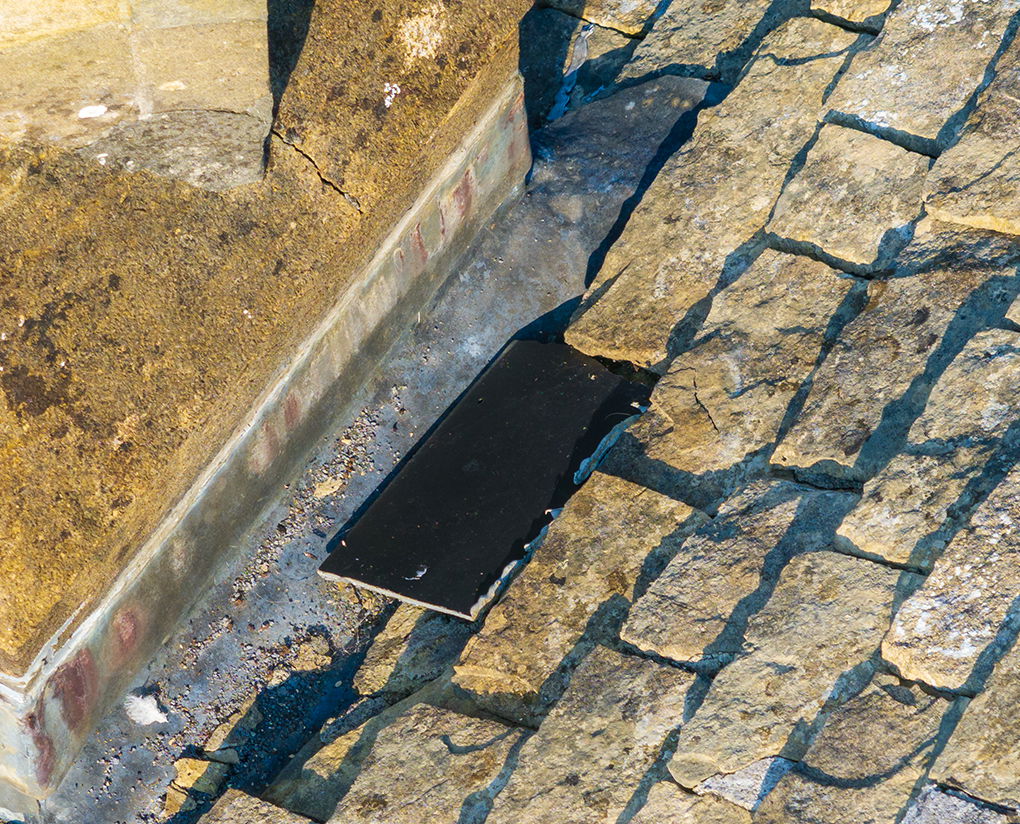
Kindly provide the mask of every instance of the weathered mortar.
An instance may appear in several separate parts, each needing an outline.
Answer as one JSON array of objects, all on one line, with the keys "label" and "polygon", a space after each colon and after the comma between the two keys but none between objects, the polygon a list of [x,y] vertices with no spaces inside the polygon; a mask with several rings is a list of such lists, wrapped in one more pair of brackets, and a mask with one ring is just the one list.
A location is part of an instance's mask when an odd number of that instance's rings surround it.
[{"label": "weathered mortar", "polygon": [[[265,182],[218,195],[143,174],[122,175],[65,152],[5,148],[0,159],[0,275],[5,300],[0,313],[0,367],[3,505],[0,566],[13,586],[0,596],[0,679],[5,705],[0,713],[0,773],[23,794],[39,796],[52,787],[101,713],[201,589],[237,532],[273,498],[310,438],[319,434],[428,294],[476,227],[524,176],[530,158],[516,77],[516,22],[526,3],[491,11],[471,2],[443,11],[450,37],[415,61],[448,60],[431,73],[405,64],[406,46],[391,34],[414,16],[414,4],[385,3],[377,34],[382,60],[404,90],[430,84],[407,108],[381,105],[362,151],[374,160],[355,176],[360,210],[320,176],[310,159],[275,139]],[[361,88],[363,99],[388,93],[357,61],[331,63],[350,3],[318,2],[309,40],[281,106],[280,121],[313,135],[342,121],[328,92],[338,86]],[[328,176],[337,170],[331,142],[301,147]]]}]

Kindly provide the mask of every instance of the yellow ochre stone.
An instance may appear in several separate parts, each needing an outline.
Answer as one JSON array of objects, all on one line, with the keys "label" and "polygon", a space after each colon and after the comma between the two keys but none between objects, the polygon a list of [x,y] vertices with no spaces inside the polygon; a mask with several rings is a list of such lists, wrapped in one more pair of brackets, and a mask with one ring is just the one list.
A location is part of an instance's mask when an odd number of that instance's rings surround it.
[{"label": "yellow ochre stone", "polygon": [[[278,139],[270,146],[270,165],[264,182],[217,194],[143,173],[119,174],[58,149],[41,152],[0,146],[0,397],[1,573],[12,585],[0,596],[0,669],[22,672],[51,633],[73,615],[80,621],[242,419],[274,374],[343,290],[452,146],[491,102],[491,89],[475,81],[498,80],[501,88],[513,70],[519,5],[501,4],[498,14],[479,1],[457,6],[474,28],[451,25],[436,54],[415,61],[447,65],[416,91],[414,118],[394,107],[375,120],[362,151],[389,159],[364,170],[359,179],[390,197],[357,208],[323,182],[310,162]],[[355,60],[320,60],[316,50],[339,52],[334,38],[350,15],[369,19],[378,3],[345,3],[317,3],[305,56],[312,62],[293,90],[302,116],[284,99],[283,112],[313,132],[341,128],[327,90],[336,86],[373,97],[382,83]],[[403,60],[407,46],[396,41],[404,7],[384,2],[392,58]],[[345,167],[350,159],[342,146],[315,145],[323,171]]]}]

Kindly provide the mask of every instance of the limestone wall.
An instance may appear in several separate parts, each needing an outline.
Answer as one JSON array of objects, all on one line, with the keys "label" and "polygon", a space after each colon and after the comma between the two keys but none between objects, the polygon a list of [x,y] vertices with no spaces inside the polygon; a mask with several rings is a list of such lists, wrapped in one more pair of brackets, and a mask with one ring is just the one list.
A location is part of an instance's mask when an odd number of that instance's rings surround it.
[{"label": "limestone wall", "polygon": [[90,4],[72,0],[0,1],[0,72],[6,78],[0,92],[0,137],[18,141],[47,143],[78,149],[102,164],[149,169],[216,190],[261,179],[265,146],[271,115],[265,0],[104,0]]},{"label": "limestone wall", "polygon": [[[319,0],[302,57],[282,101],[264,180],[220,194],[60,148],[8,146],[0,151],[0,437],[0,536],[3,577],[20,583],[0,593],[0,776],[24,798],[49,791],[104,709],[207,582],[234,533],[277,494],[303,447],[351,396],[374,362],[437,284],[459,246],[523,177],[530,161],[517,76],[517,24],[527,4],[463,3],[447,7],[413,2],[378,3]],[[402,34],[430,30],[426,43]]]}]

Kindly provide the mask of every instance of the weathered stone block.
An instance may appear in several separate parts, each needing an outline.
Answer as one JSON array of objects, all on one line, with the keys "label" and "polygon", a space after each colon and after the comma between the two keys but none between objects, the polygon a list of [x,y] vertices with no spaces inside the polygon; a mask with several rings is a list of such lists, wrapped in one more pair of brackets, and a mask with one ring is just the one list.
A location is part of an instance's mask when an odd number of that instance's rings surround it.
[{"label": "weathered stone block", "polygon": [[660,5],[660,0],[606,0],[540,0],[542,5],[553,7],[569,14],[595,23],[600,26],[618,30],[628,34],[635,35],[642,32]]},{"label": "weathered stone block", "polygon": [[615,821],[620,816],[645,773],[655,762],[668,735],[682,722],[684,701],[695,679],[694,674],[597,647],[577,669],[568,689],[534,735],[521,748],[518,764],[486,820],[487,824],[525,824],[556,821],[560,824],[589,824],[594,821]]},{"label": "weathered stone block", "polygon": [[816,373],[802,413],[774,452],[772,461],[783,466],[813,467],[832,475],[864,479],[878,468],[881,449],[862,449],[884,421],[886,430],[909,427],[913,413],[904,401],[913,385],[915,391],[930,386],[975,329],[996,321],[1012,301],[1016,285],[1012,265],[1017,253],[1006,239],[958,229],[926,220],[921,223],[911,245],[902,254],[896,277],[869,284],[867,306],[842,331],[839,339]]},{"label": "weathered stone block", "polygon": [[820,262],[767,249],[738,280],[715,295],[698,344],[675,360],[653,392],[649,410],[628,432],[642,443],[647,457],[682,471],[697,474],[727,470],[748,459],[760,461],[769,446],[775,443],[792,401],[819,360],[831,324],[848,319],[854,283]]},{"label": "weathered stone block", "polygon": [[403,698],[438,677],[456,658],[473,629],[471,624],[462,620],[407,604],[400,604],[373,641],[362,664],[354,676],[353,686],[362,695],[380,694]]},{"label": "weathered stone block", "polygon": [[744,809],[714,796],[697,796],[684,791],[670,781],[660,781],[651,787],[645,804],[631,820],[631,824],[685,824],[693,821],[699,824],[751,824],[751,814]]},{"label": "weathered stone block", "polygon": [[909,241],[914,222],[921,217],[921,192],[930,161],[925,157],[865,133],[828,124],[823,126],[801,169],[785,188],[776,205],[768,230],[785,240],[807,245],[810,249],[836,258],[849,270],[861,274],[888,267],[892,259]]},{"label": "weathered stone block", "polygon": [[[214,190],[261,179],[273,103],[270,93],[265,4],[247,0],[190,3],[155,0],[132,7],[130,15],[100,13],[88,22],[72,12],[66,32],[25,42],[0,44],[0,69],[15,79],[0,94],[0,135],[19,140],[52,142],[80,149],[103,164],[121,166],[131,171],[144,168]],[[38,14],[66,5],[58,0],[46,0]]]},{"label": "weathered stone block", "polygon": [[562,688],[563,670],[592,645],[600,624],[615,624],[627,609],[643,569],[649,564],[660,569],[684,538],[706,519],[688,505],[615,477],[596,472],[568,503],[507,593],[490,611],[481,630],[469,640],[455,668],[454,682],[503,715],[531,721]]},{"label": "weathered stone block", "polygon": [[900,606],[882,648],[884,657],[897,666],[904,677],[923,681],[931,686],[955,690],[965,688],[979,658],[989,645],[1002,645],[997,638],[1007,619],[1015,628],[1017,616],[1015,604],[1020,553],[1020,538],[1014,526],[1020,517],[1020,469],[1014,469],[989,495],[973,514],[966,525],[951,541],[921,588]]},{"label": "weathered stone block", "polygon": [[904,0],[887,16],[880,35],[853,60],[827,103],[831,110],[871,128],[885,131],[910,148],[932,154],[944,149],[955,136],[957,114],[963,111],[970,97],[978,90],[1020,4],[1013,0],[980,0],[964,3],[953,0]]},{"label": "weathered stone block", "polygon": [[764,604],[784,565],[796,554],[829,548],[842,512],[853,505],[854,496],[843,493],[817,491],[788,482],[758,482],[725,503],[712,521],[686,540],[667,567],[633,606],[620,637],[637,647],[680,662],[719,664],[741,651],[746,620]]},{"label": "weathered stone block", "polygon": [[130,19],[132,11],[122,0],[98,0],[88,3],[82,3],[77,0],[38,0],[34,2],[21,2],[17,0],[5,0],[0,6],[0,48],[7,48],[12,44],[35,40],[40,40],[60,34],[88,29],[105,24],[126,22]]},{"label": "weathered stone block", "polygon": [[652,76],[666,71],[713,79],[722,78],[731,83],[756,44],[755,34],[775,27],[784,14],[789,14],[789,4],[775,3],[770,0],[724,0],[708,3],[698,0],[676,0],[668,5],[639,45],[623,73],[623,78],[638,78]]},{"label": "weathered stone block", "polygon": [[496,790],[492,785],[503,770],[508,757],[521,737],[521,731],[493,721],[469,717],[420,703],[380,730],[351,787],[339,803],[330,820],[336,824],[374,823],[379,824],[421,824],[426,810],[428,822],[438,824],[456,824],[468,816],[475,816],[491,802]]},{"label": "weathered stone block", "polygon": [[980,474],[1001,444],[1002,437],[1014,419],[1012,401],[1020,391],[1020,338],[1015,332],[993,329],[977,333],[948,367],[931,392],[926,407],[910,429],[904,450],[887,464],[876,477],[866,483],[861,501],[838,528],[838,534],[853,543],[859,551],[899,564],[928,569],[932,555],[946,543],[939,533],[949,512],[964,511],[972,496],[965,492],[969,483]]},{"label": "weathered stone block", "polygon": [[889,8],[892,0],[810,0],[810,7],[813,12],[819,12],[825,15],[831,15],[853,24],[857,24],[863,29],[870,31],[876,31],[881,28],[881,17]]},{"label": "weathered stone block", "polygon": [[24,584],[0,598],[0,773],[22,800],[50,792],[95,724],[202,591],[256,514],[281,494],[284,481],[304,462],[306,446],[328,432],[387,347],[435,291],[468,238],[521,181],[531,161],[516,69],[517,19],[508,19],[485,32],[486,47],[461,65],[448,110],[429,109],[434,139],[417,148],[435,173],[424,173],[409,154],[403,170],[388,169],[389,201],[362,213],[323,181],[310,161],[274,138],[266,180],[220,194],[143,174],[123,174],[59,149],[0,148],[0,280],[5,284],[0,411],[3,574]]},{"label": "weathered stone block", "polygon": [[201,824],[311,824],[311,820],[287,811],[234,789],[230,789],[218,800],[211,810],[200,818]]},{"label": "weathered stone block", "polygon": [[1014,646],[996,665],[982,692],[969,703],[960,721],[932,769],[931,778],[939,783],[960,789],[976,798],[1014,808],[1020,808],[1020,750],[1017,746],[1018,736],[1016,707],[1020,699],[1020,646]]},{"label": "weathered stone block", "polygon": [[928,786],[919,796],[902,819],[901,824],[1016,824],[1020,817],[990,808],[971,799],[944,792],[933,786]]},{"label": "weathered stone block", "polygon": [[952,705],[944,698],[932,696],[913,685],[879,672],[867,688],[830,715],[796,771],[783,778],[757,811],[755,821],[764,824],[838,824],[848,821],[892,824],[897,821],[933,760],[943,718]]},{"label": "weathered stone block", "polygon": [[982,95],[963,128],[959,142],[941,155],[932,168],[925,186],[925,208],[929,214],[941,220],[1013,234],[1020,234],[1020,209],[1014,196],[1020,177],[1020,159],[1016,156],[1020,143],[1020,127],[1015,116],[1015,101],[1020,92],[1020,42],[1014,41],[998,61],[994,78]]},{"label": "weathered stone block", "polygon": [[823,551],[796,556],[789,562],[766,606],[749,620],[746,633],[747,654],[726,666],[716,677],[695,715],[681,730],[669,770],[680,784],[691,789],[717,773],[732,773],[760,759],[779,755],[796,761],[803,757],[813,734],[831,709],[859,690],[872,675],[881,638],[887,627],[897,589],[915,577],[859,558]]},{"label": "weathered stone block", "polygon": [[[853,34],[816,20],[796,19],[767,38],[738,87],[720,105],[701,114],[695,136],[667,162],[632,215],[620,239],[611,248],[600,271],[567,332],[568,342],[585,352],[663,370],[672,356],[672,333],[690,311],[747,263],[746,245],[753,246],[782,187],[790,163],[813,133],[824,92],[856,38]],[[769,147],[766,152],[747,152],[749,144]],[[762,98],[772,101],[767,108],[760,105]]]},{"label": "weathered stone block", "polygon": [[795,762],[777,756],[760,759],[733,773],[718,774],[704,781],[694,788],[695,793],[703,795],[717,796],[746,810],[754,811],[787,773],[796,766]]}]

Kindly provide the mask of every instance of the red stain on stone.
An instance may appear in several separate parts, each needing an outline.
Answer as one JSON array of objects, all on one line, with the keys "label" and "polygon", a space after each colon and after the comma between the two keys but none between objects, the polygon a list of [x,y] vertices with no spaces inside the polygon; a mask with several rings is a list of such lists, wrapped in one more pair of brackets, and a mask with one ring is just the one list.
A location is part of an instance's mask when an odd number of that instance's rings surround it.
[{"label": "red stain on stone", "polygon": [[474,180],[470,168],[462,179],[453,193],[454,201],[459,217],[463,218],[469,215],[472,209],[474,190]]},{"label": "red stain on stone", "polygon": [[287,430],[292,430],[300,423],[301,417],[301,405],[300,398],[293,391],[288,397],[284,406],[284,417]]},{"label": "red stain on stone", "polygon": [[134,606],[123,606],[116,613],[112,622],[113,653],[112,657],[114,666],[119,667],[126,663],[138,647],[142,636],[142,626],[143,620],[139,609]]},{"label": "red stain on stone", "polygon": [[421,230],[420,224],[417,224],[411,239],[412,244],[416,254],[420,259],[423,266],[429,258],[429,253],[426,247]]},{"label": "red stain on stone", "polygon": [[98,693],[98,677],[96,665],[91,651],[85,647],[72,660],[58,669],[53,676],[52,683],[54,692],[61,704],[63,718],[72,731],[77,731],[87,719],[94,706]]},{"label": "red stain on stone", "polygon": [[45,731],[45,716],[43,704],[39,701],[36,712],[28,715],[24,722],[31,736],[36,751],[35,756],[35,768],[37,782],[41,788],[45,788],[49,785],[55,765],[56,755],[52,740]]}]

